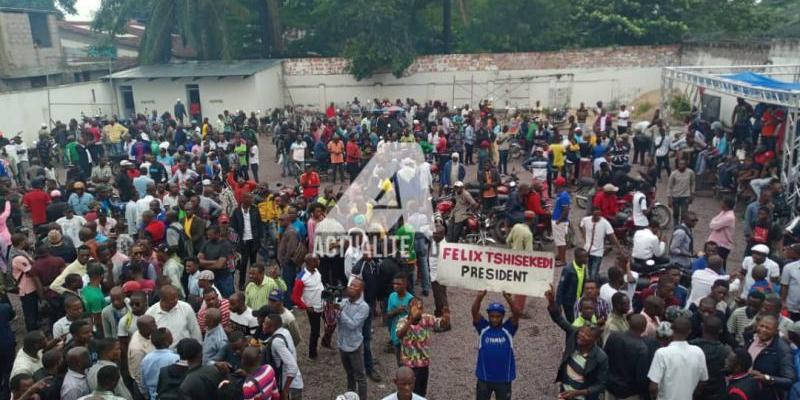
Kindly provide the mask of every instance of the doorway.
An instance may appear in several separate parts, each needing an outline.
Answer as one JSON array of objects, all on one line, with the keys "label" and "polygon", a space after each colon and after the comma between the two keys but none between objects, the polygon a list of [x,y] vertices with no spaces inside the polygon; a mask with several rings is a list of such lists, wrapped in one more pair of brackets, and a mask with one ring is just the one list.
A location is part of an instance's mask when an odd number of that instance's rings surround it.
[{"label": "doorway", "polygon": [[198,125],[202,123],[202,112],[200,104],[200,96],[199,85],[195,84],[187,84],[186,87],[188,103],[188,110],[192,121],[198,124]]},{"label": "doorway", "polygon": [[120,92],[122,99],[123,110],[123,114],[125,117],[132,118],[135,116],[135,104],[133,94],[132,86],[120,86]]}]

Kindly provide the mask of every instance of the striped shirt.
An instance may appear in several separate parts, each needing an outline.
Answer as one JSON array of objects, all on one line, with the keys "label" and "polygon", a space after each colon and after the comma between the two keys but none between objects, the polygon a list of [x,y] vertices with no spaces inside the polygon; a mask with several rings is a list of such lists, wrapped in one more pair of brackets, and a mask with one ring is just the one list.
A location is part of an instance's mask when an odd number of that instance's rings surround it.
[{"label": "striped shirt", "polygon": [[268,364],[262,366],[252,374],[245,378],[242,388],[243,400],[280,400],[280,395],[276,379],[276,375],[272,367]]},{"label": "striped shirt", "polygon": [[743,346],[745,342],[743,336],[744,328],[752,324],[756,316],[755,311],[751,317],[747,314],[748,307],[740,307],[733,311],[727,322],[728,331],[733,335],[738,346]]},{"label": "striped shirt", "polygon": [[[220,304],[219,310],[221,315],[221,325],[226,329],[230,329],[230,317],[229,300],[220,298],[219,300]],[[199,311],[197,314],[197,318],[200,329],[202,333],[206,332],[205,314],[208,307],[206,306],[205,302],[203,302]]]}]

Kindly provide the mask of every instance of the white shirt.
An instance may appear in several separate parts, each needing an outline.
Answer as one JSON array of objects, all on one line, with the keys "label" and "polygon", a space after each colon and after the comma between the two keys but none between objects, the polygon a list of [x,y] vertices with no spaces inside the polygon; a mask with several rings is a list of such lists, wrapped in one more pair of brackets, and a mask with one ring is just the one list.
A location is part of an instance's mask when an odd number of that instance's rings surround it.
[{"label": "white shirt", "polygon": [[71,239],[73,243],[76,248],[82,245],[83,242],[79,239],[79,232],[85,223],[86,225],[86,220],[82,217],[74,214],[72,219],[68,219],[64,217],[59,218],[56,222],[61,227],[63,234]]},{"label": "white shirt", "polygon": [[614,231],[612,226],[606,219],[602,217],[595,223],[592,216],[588,216],[581,219],[580,226],[585,233],[584,244],[584,249],[588,252],[590,256],[602,257],[604,255],[605,237],[608,235],[613,235]]},{"label": "white shirt", "polygon": [[656,145],[655,155],[658,157],[663,157],[667,156],[670,149],[672,140],[669,135],[665,135],[662,141],[660,134],[654,141]]},{"label": "white shirt", "polygon": [[248,332],[245,334],[252,335],[259,326],[258,321],[256,317],[252,315],[252,310],[250,307],[246,307],[243,313],[238,314],[232,310],[230,311],[229,316],[230,321],[241,326],[247,327]]},{"label": "white shirt", "polygon": [[144,211],[150,210],[150,201],[157,200],[161,206],[161,200],[149,194],[144,197],[137,200],[136,204],[137,216],[139,221],[141,222]]},{"label": "white shirt", "polygon": [[648,378],[653,382],[658,384],[658,400],[684,400],[691,399],[694,391],[699,382],[708,380],[708,372],[704,353],[699,347],[689,344],[685,341],[673,341],[666,347],[661,348],[656,351],[648,373]]},{"label": "white shirt", "polygon": [[782,272],[781,279],[781,286],[788,286],[788,293],[786,301],[786,307],[791,312],[798,312],[800,309],[800,261],[795,261],[785,265]]},{"label": "white shirt", "polygon": [[253,239],[251,222],[249,214],[249,209],[246,210],[242,207],[243,220],[243,224],[244,224],[243,228],[242,241],[247,241]]},{"label": "white shirt", "polygon": [[601,169],[601,164],[604,163],[608,163],[608,159],[607,161],[604,157],[598,157],[593,160],[593,173],[598,173]]},{"label": "white shirt", "polygon": [[[630,309],[632,310],[632,300],[634,296],[636,287],[636,283],[639,277],[638,273],[634,271],[630,271],[631,275],[634,279],[633,278],[633,283],[626,283],[618,290],[614,288],[608,283],[603,284],[600,288],[599,293],[599,297],[606,301],[606,302],[610,307],[612,304],[612,299],[613,295],[619,292],[625,293],[629,300]],[[627,279],[627,273],[624,279],[628,280]]]},{"label": "white shirt", "polygon": [[301,280],[304,286],[302,296],[302,300],[305,305],[317,312],[322,312],[323,310],[322,292],[324,288],[322,281],[320,272],[316,270],[312,273],[304,268]]},{"label": "white shirt", "polygon": [[648,210],[646,195],[640,191],[636,191],[633,196],[632,203],[632,213],[634,225],[638,227],[647,227],[649,223],[648,219],[644,213]]},{"label": "white shirt", "polygon": [[258,146],[254,144],[255,145],[251,146],[249,156],[251,165],[258,165],[259,161],[259,151]]},{"label": "white shirt", "polygon": [[69,334],[69,329],[73,321],[69,321],[66,316],[62,317],[54,323],[52,328],[53,338],[57,339],[65,335],[65,342],[70,340],[72,337],[70,333]]},{"label": "white shirt", "polygon": [[[383,398],[382,400],[398,400],[398,397],[396,392],[395,392]],[[420,396],[415,393],[412,393],[412,397],[411,400],[426,400],[424,397]]]},{"label": "white shirt", "polygon": [[625,111],[620,111],[617,116],[618,120],[618,127],[627,127],[629,124],[630,112],[627,110],[623,110]]},{"label": "white shirt", "polygon": [[170,330],[173,336],[173,343],[171,346],[172,350],[182,338],[193,338],[202,343],[202,337],[195,313],[191,306],[187,303],[179,300],[176,306],[168,311],[162,310],[160,303],[156,303],[149,308],[146,313],[154,318],[158,328],[165,327]]},{"label": "white shirt", "polygon": [[23,373],[33,375],[38,370],[43,367],[41,359],[42,355],[42,350],[38,351],[37,358],[32,357],[26,353],[20,348],[13,362],[13,367],[9,376],[13,378],[15,375]]},{"label": "white shirt", "polygon": [[718,280],[728,280],[730,275],[721,275],[714,271],[710,267],[702,270],[698,270],[693,273],[691,279],[691,290],[686,305],[687,309],[692,304],[699,306],[699,301],[710,294],[714,282]]},{"label": "white shirt", "polygon": [[[353,268],[356,264],[363,256],[363,251],[361,246],[351,244],[346,251],[344,257],[344,272],[349,282],[350,276],[351,278]],[[365,236],[362,240],[368,240]]]},{"label": "white shirt", "polygon": [[632,258],[647,260],[657,256],[661,256],[664,252],[666,246],[664,242],[649,229],[640,229],[634,235],[633,239]]},{"label": "white shirt", "polygon": [[[756,265],[751,256],[744,258],[741,265],[742,271],[744,271],[745,277],[744,286],[740,296],[742,299],[746,299],[755,280],[752,277],[752,271]],[[767,268],[767,279],[771,281],[778,280],[781,276],[780,268],[778,264],[767,257],[763,265]]]},{"label": "white shirt", "polygon": [[429,252],[429,273],[431,282],[437,282],[438,264],[438,260],[439,248],[442,243],[447,243],[443,238],[441,242],[436,242],[435,240],[431,240]]},{"label": "white shirt", "polygon": [[305,150],[307,146],[305,141],[299,142],[293,142],[290,148],[292,152],[292,160],[299,162],[304,162],[305,154]]}]

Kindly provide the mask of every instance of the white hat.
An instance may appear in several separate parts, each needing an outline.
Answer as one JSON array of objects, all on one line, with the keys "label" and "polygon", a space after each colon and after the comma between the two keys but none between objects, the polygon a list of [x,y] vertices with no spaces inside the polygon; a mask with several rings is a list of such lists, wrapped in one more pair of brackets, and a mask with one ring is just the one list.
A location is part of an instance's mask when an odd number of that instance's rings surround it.
[{"label": "white hat", "polygon": [[61,197],[61,192],[58,190],[54,190],[50,192],[50,197]]},{"label": "white hat", "polygon": [[754,245],[751,249],[751,252],[756,252],[761,253],[766,255],[770,253],[770,251],[769,247],[763,244],[756,244],[758,245]]},{"label": "white hat", "polygon": [[204,179],[202,182],[203,185],[206,186],[213,184],[211,183],[213,182],[209,179]]},{"label": "white hat", "polygon": [[419,124],[419,120],[415,119],[413,120],[413,124]]},{"label": "white hat", "polygon": [[150,141],[150,139],[149,135],[145,133],[141,133],[141,139],[145,141]]},{"label": "white hat", "polygon": [[44,122],[41,124],[42,128],[46,128],[48,126],[47,123]]},{"label": "white hat", "polygon": [[120,163],[120,166],[129,166],[133,165],[130,161],[126,160],[122,160]]},{"label": "white hat", "polygon": [[460,157],[458,152],[454,152],[451,154],[451,158],[458,158]]},{"label": "white hat", "polygon": [[159,148],[161,149],[165,149],[165,150],[169,148],[170,143],[168,142],[162,142],[159,144]]},{"label": "white hat", "polygon": [[606,192],[616,192],[619,190],[618,187],[617,187],[612,184],[609,183],[603,186],[603,191]]},{"label": "white hat", "polygon": [[214,280],[214,275],[212,271],[207,270],[203,270],[202,272],[201,270],[198,276],[198,280]]},{"label": "white hat", "polygon": [[462,181],[456,181],[453,186],[456,187],[463,187],[464,185]]}]

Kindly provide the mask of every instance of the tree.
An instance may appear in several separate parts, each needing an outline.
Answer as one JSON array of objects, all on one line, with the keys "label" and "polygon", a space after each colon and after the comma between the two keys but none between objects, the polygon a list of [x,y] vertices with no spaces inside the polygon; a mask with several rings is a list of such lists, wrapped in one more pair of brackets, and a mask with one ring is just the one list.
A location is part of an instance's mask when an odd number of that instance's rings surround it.
[{"label": "tree", "polygon": [[684,17],[691,11],[691,0],[575,0],[575,9],[571,19],[571,26],[577,34],[578,45],[589,47],[615,45],[662,44],[679,42],[690,29]]}]

